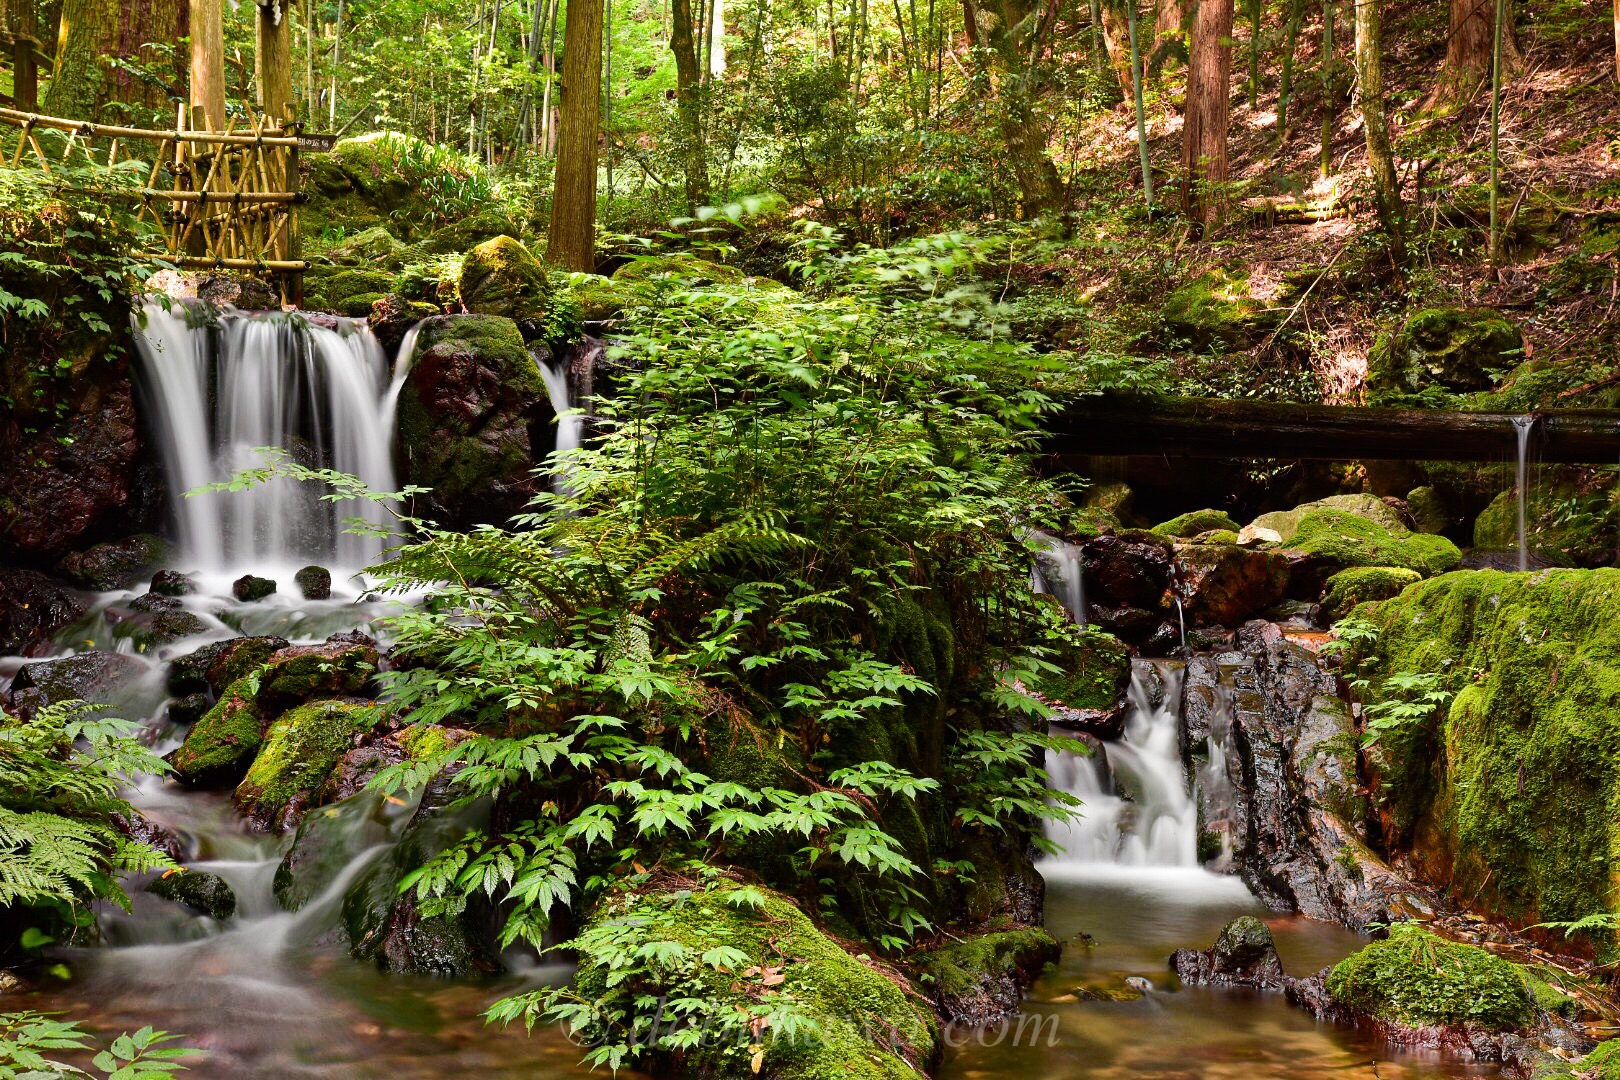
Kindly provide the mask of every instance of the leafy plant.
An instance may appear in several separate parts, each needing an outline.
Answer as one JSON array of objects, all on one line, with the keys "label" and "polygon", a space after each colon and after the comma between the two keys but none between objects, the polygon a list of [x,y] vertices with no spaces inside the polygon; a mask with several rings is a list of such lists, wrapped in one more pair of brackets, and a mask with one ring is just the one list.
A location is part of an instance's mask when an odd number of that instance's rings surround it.
[{"label": "leafy plant", "polygon": [[[38,1012],[0,1013],[0,1076],[22,1080],[47,1080],[58,1077],[103,1077],[107,1080],[171,1080],[187,1068],[179,1062],[201,1054],[200,1050],[169,1045],[179,1037],[148,1027],[116,1037],[106,1049],[96,1050],[96,1042],[77,1022],[61,1020]],[[92,1053],[92,1072],[58,1060],[62,1054]]]},{"label": "leafy plant", "polygon": [[1380,689],[1380,700],[1367,705],[1364,712],[1366,719],[1363,748],[1370,748],[1383,739],[1409,739],[1432,723],[1435,717],[1449,705],[1454,695],[1445,685],[1441,675],[1430,673],[1396,673],[1383,680]]}]

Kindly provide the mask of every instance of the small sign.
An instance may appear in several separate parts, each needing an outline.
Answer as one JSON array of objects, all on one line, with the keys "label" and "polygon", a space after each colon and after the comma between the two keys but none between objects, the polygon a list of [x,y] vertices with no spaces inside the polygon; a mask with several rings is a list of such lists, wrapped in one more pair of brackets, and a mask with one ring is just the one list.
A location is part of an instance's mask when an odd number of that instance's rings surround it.
[{"label": "small sign", "polygon": [[322,134],[302,133],[297,136],[298,142],[298,149],[303,152],[320,153],[327,153],[331,152],[337,140],[337,136],[329,134]]}]

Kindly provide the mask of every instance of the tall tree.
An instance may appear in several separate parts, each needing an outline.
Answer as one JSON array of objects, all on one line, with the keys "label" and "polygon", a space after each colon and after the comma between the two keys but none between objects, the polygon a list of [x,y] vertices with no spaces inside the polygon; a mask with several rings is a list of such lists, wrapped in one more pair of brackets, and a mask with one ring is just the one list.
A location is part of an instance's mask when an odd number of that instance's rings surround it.
[{"label": "tall tree", "polygon": [[1133,98],[1134,90],[1130,44],[1129,19],[1124,6],[1124,0],[1101,0],[1101,15],[1103,32],[1108,58],[1117,78],[1123,98],[1128,101]]},{"label": "tall tree", "polygon": [[671,0],[671,24],[670,47],[675,59],[677,111],[680,123],[681,155],[685,171],[685,187],[688,213],[693,213],[708,200],[707,158],[703,134],[703,89],[695,26],[690,0]]},{"label": "tall tree", "polygon": [[261,0],[257,6],[255,62],[255,79],[259,103],[268,117],[285,122],[292,121],[296,112],[292,78],[292,20],[289,0]]},{"label": "tall tree", "polygon": [[1152,52],[1156,63],[1162,64],[1164,56],[1174,49],[1184,52],[1187,19],[1189,14],[1187,0],[1157,0],[1155,18],[1155,32]]},{"label": "tall tree", "polygon": [[1322,105],[1319,176],[1325,180],[1332,172],[1332,145],[1337,97],[1334,45],[1335,17],[1334,0],[1323,0],[1323,24],[1321,57]]},{"label": "tall tree", "polygon": [[1043,89],[1043,45],[1055,22],[1056,5],[1036,7],[1027,0],[999,0],[989,31],[990,45],[1001,61],[1002,70],[998,93],[999,125],[1010,158],[1009,162],[1020,191],[1020,201],[1025,216],[1032,217],[1061,205],[1064,198],[1063,185],[1047,151],[1048,131],[1036,105]]},{"label": "tall tree", "polygon": [[37,39],[37,12],[34,0],[6,0],[0,7],[0,25],[10,36],[13,42],[13,104],[16,109],[33,112],[38,107],[36,49],[39,43]]},{"label": "tall tree", "polygon": [[1139,156],[1143,177],[1144,204],[1151,209],[1154,195],[1150,160],[1147,139],[1143,84],[1144,68],[1139,38],[1138,15],[1136,8],[1136,0],[1126,0],[1129,24],[1130,46],[1134,92],[1133,103],[1139,148]]},{"label": "tall tree", "polygon": [[[1431,104],[1462,104],[1468,102],[1490,80],[1493,63],[1496,0],[1450,0],[1447,50],[1435,87]],[[1507,4],[1502,25],[1502,50],[1504,62],[1510,71],[1519,65],[1520,56],[1512,29],[1512,4]]]},{"label": "tall tree", "polygon": [[[160,76],[147,78],[110,64],[110,60],[152,59],[149,46],[173,42],[187,35],[187,0],[142,0],[136,3],[119,0],[63,0],[54,74],[47,89],[43,105],[47,113],[73,118],[108,119],[108,106],[116,103],[172,118],[171,96],[181,89]],[[120,110],[115,119],[127,119],[128,110]]]},{"label": "tall tree", "polygon": [[190,68],[190,101],[192,112],[190,120],[195,127],[223,132],[227,125],[225,59],[223,36],[223,13],[222,0],[190,0],[191,55]]},{"label": "tall tree", "polygon": [[603,0],[569,0],[565,20],[559,137],[547,260],[565,269],[589,272],[594,269],[596,197],[600,134],[600,104],[602,68]]},{"label": "tall tree", "polygon": [[1287,139],[1290,109],[1294,90],[1294,76],[1299,35],[1304,13],[1305,0],[1288,0],[1277,111],[1278,147],[1285,146]]},{"label": "tall tree", "polygon": [[1184,211],[1199,229],[1212,223],[1220,210],[1217,201],[1211,197],[1212,187],[1225,181],[1229,175],[1228,148],[1229,107],[1234,11],[1233,0],[1198,0],[1190,43],[1190,59],[1183,134],[1183,163],[1186,178],[1183,197]]},{"label": "tall tree", "polygon": [[1381,0],[1353,0],[1358,94],[1378,217],[1391,245],[1392,254],[1397,262],[1404,260],[1404,229],[1403,210],[1385,106],[1382,63]]}]

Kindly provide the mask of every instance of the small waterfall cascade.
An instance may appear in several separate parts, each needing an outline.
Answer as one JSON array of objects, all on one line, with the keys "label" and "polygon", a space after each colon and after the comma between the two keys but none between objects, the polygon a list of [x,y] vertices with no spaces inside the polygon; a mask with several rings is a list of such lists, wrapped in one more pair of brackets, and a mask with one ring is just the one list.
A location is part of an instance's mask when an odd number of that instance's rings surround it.
[{"label": "small waterfall cascade", "polygon": [[1516,525],[1517,529],[1518,571],[1529,570],[1529,557],[1527,533],[1528,473],[1528,448],[1530,436],[1536,424],[1536,417],[1532,415],[1512,417],[1517,439],[1516,484],[1517,505]]},{"label": "small waterfall cascade", "polygon": [[[548,363],[537,362],[540,374],[547,390],[549,401],[556,416],[555,452],[560,458],[581,446],[585,420],[574,401],[569,379],[566,358]],[[560,492],[566,488],[566,469],[560,469],[554,482]]]},{"label": "small waterfall cascade", "polygon": [[1074,622],[1082,627],[1086,626],[1086,607],[1084,594],[1082,553],[1080,547],[1047,533],[1034,531],[1029,535],[1036,548],[1031,580],[1032,591],[1054,595]]},{"label": "small waterfall cascade", "polygon": [[1235,847],[1234,838],[1236,832],[1245,826],[1239,809],[1237,789],[1231,771],[1241,766],[1233,728],[1233,706],[1231,690],[1218,684],[1214,689],[1213,705],[1206,744],[1207,758],[1197,769],[1197,785],[1199,800],[1204,812],[1204,827],[1220,839],[1221,853],[1208,863],[1210,870],[1226,872],[1232,865]]},{"label": "small waterfall cascade", "polygon": [[362,320],[340,320],[333,326],[295,314],[224,311],[213,317],[203,308],[152,303],[137,314],[136,335],[142,392],[148,397],[161,459],[175,509],[183,558],[198,569],[217,572],[246,567],[263,574],[318,561],[353,572],[377,560],[384,544],[381,535],[352,535],[344,530],[347,520],[358,517],[379,534],[388,531],[387,511],[368,500],[324,501],[320,487],[281,478],[242,491],[184,496],[188,492],[265,464],[260,448],[279,448],[295,463],[357,476],[374,491],[396,490],[392,459],[393,411],[400,380],[391,382],[383,349]]},{"label": "small waterfall cascade", "polygon": [[1197,851],[1198,812],[1180,755],[1182,665],[1163,661],[1136,661],[1133,665],[1128,714],[1122,739],[1102,744],[1102,750],[1087,757],[1058,752],[1049,753],[1047,765],[1053,786],[1078,796],[1083,803],[1078,820],[1050,824],[1048,835],[1065,853],[1052,861],[1063,864],[1195,869],[1199,866]]}]

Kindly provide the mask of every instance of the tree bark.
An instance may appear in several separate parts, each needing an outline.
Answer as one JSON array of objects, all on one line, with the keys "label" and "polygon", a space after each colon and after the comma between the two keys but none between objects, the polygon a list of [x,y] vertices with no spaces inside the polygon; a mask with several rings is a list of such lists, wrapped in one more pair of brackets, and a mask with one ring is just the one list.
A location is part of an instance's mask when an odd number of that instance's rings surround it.
[{"label": "tree bark", "polygon": [[1188,14],[1187,0],[1158,0],[1156,5],[1155,34],[1152,56],[1162,67],[1162,52],[1168,42],[1181,41],[1185,47],[1186,26]]},{"label": "tree bark", "polygon": [[191,123],[198,129],[223,131],[227,125],[225,72],[224,66],[223,19],[222,0],[190,0],[191,38],[190,85]]},{"label": "tree bark", "polygon": [[572,0],[567,7],[564,36],[561,117],[547,260],[565,269],[589,272],[595,268],[594,250],[602,69],[603,0]]},{"label": "tree bark", "polygon": [[1353,0],[1358,94],[1378,216],[1397,263],[1404,258],[1404,232],[1403,209],[1385,107],[1383,83],[1381,38],[1381,0]]},{"label": "tree bark", "polygon": [[1022,0],[1001,0],[990,33],[991,45],[1002,61],[1003,70],[999,88],[1000,129],[1009,153],[1011,167],[1019,187],[1021,206],[1027,218],[1062,205],[1064,195],[1062,182],[1047,152],[1047,130],[1035,107],[1040,88],[1038,67],[1040,36],[1046,32],[1046,23]]},{"label": "tree bark", "polygon": [[1323,0],[1323,29],[1321,57],[1322,91],[1320,156],[1319,175],[1324,180],[1332,174],[1332,144],[1337,96],[1335,83],[1334,44],[1335,15],[1334,0]]},{"label": "tree bark", "polygon": [[[1449,7],[1449,23],[1446,55],[1437,79],[1431,104],[1461,105],[1470,102],[1491,77],[1495,0],[1451,0]],[[1513,32],[1513,9],[1510,3],[1506,8],[1502,41],[1502,54],[1505,71],[1518,69],[1521,59]]]},{"label": "tree bark", "polygon": [[708,73],[711,79],[721,77],[725,74],[727,63],[725,40],[726,29],[724,0],[713,0],[709,19],[709,52]]},{"label": "tree bark", "polygon": [[[114,102],[145,108],[172,119],[170,96],[179,86],[149,81],[109,67],[109,58],[137,59],[145,45],[172,42],[187,35],[187,9],[185,0],[63,0],[54,74],[44,100],[45,111],[54,115],[93,120],[108,118],[104,108]],[[145,120],[126,112],[115,118],[121,120]]]},{"label": "tree bark", "polygon": [[1131,101],[1134,93],[1129,41],[1129,19],[1123,4],[1129,0],[1101,0],[1102,29],[1109,62],[1115,73],[1124,100]]},{"label": "tree bark", "polygon": [[681,151],[685,172],[685,185],[688,213],[695,213],[708,199],[707,165],[703,134],[702,85],[693,14],[689,0],[672,0],[672,22],[670,45],[676,64],[676,95],[682,142]]},{"label": "tree bark", "polygon": [[289,0],[270,0],[258,5],[256,27],[255,74],[259,103],[267,116],[286,123],[293,120],[296,112],[292,81],[292,24]]},{"label": "tree bark", "polygon": [[1278,148],[1286,145],[1289,120],[1289,114],[1294,88],[1294,75],[1299,33],[1304,15],[1304,0],[1289,0],[1285,29],[1277,111]]},{"label": "tree bark", "polygon": [[36,8],[33,0],[7,0],[0,12],[3,16],[3,26],[13,39],[13,106],[22,111],[32,112],[38,110],[36,50],[39,46]]},{"label": "tree bark", "polygon": [[1185,213],[1198,227],[1213,224],[1220,211],[1218,193],[1210,189],[1225,182],[1230,174],[1227,151],[1234,9],[1233,0],[1200,0],[1194,15],[1184,127],[1183,164],[1186,176],[1183,199]]}]

